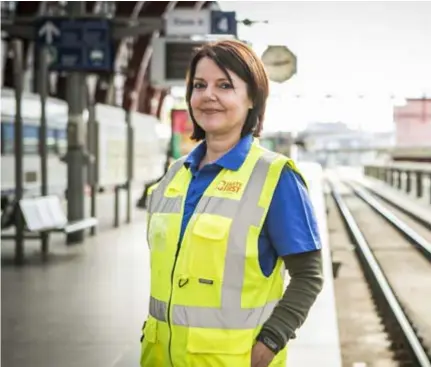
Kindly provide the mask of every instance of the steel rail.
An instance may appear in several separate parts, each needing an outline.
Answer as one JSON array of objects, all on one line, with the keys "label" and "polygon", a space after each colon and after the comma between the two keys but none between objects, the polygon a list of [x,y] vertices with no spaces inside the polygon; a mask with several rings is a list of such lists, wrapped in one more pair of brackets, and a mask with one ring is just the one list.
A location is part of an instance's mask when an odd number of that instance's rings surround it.
[{"label": "steel rail", "polygon": [[390,313],[392,318],[401,334],[413,360],[415,366],[422,367],[431,367],[431,362],[402,307],[399,302],[371,249],[348,208],[332,181],[328,179],[328,183],[331,189],[331,194],[335,201],[353,241],[361,264],[366,275],[374,291],[386,303],[387,309]]},{"label": "steel rail", "polygon": [[353,190],[355,194],[371,207],[378,213],[386,220],[398,231],[405,237],[425,256],[427,260],[431,262],[431,243],[429,242],[404,222],[398,218],[395,214],[381,204],[371,195],[363,189],[358,187],[347,181],[344,182]]}]

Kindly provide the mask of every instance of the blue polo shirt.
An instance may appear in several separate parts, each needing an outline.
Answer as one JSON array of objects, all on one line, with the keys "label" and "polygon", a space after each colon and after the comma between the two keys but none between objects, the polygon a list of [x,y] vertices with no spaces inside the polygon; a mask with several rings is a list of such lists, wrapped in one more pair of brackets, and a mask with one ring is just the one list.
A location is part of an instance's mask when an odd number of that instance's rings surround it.
[{"label": "blue polo shirt", "polygon": [[[267,276],[271,275],[278,257],[316,250],[321,248],[317,222],[307,190],[300,176],[287,166],[282,172],[271,202],[258,242],[259,260],[262,272]],[[184,163],[186,167],[192,174],[192,179],[189,186],[185,202],[180,238],[181,243],[185,229],[202,195],[212,181],[222,169],[238,170],[245,160],[253,142],[253,137],[249,135],[241,139],[231,150],[214,162],[198,169],[199,164],[206,152],[206,146],[205,141],[200,144],[189,154]]]}]

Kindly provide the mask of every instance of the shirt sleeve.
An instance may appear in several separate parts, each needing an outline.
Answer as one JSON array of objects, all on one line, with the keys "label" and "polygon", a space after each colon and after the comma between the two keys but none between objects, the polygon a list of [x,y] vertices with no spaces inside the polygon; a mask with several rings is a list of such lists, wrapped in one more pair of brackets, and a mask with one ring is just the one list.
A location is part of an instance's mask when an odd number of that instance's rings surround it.
[{"label": "shirt sleeve", "polygon": [[284,256],[317,250],[321,248],[321,244],[317,220],[313,206],[306,187],[301,177],[290,168],[285,167],[281,175],[273,196],[268,212],[266,220],[266,230],[271,244],[279,257]]}]

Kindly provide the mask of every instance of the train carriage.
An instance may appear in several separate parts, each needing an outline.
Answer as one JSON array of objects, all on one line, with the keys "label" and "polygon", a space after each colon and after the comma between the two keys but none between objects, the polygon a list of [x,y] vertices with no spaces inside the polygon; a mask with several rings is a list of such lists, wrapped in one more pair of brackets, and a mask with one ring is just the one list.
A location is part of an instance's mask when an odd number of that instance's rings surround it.
[{"label": "train carriage", "polygon": [[[103,191],[125,183],[127,179],[127,146],[127,134],[126,115],[125,110],[119,107],[100,104],[96,104],[95,109],[98,123],[97,142],[97,167],[99,188]],[[170,128],[153,116],[136,112],[131,112],[132,138],[133,184],[142,187],[145,183],[156,179],[162,175],[170,140]],[[62,160],[67,150],[67,136],[66,132],[68,116],[68,107],[66,102],[58,99],[49,97],[46,104],[47,130],[48,192],[51,194],[64,195],[67,185],[67,166]],[[39,143],[39,134],[41,113],[40,96],[32,93],[24,93],[22,101],[23,145],[23,182],[24,196],[39,195],[41,182]],[[2,209],[15,193],[15,174],[14,137],[15,115],[15,97],[13,89],[3,88],[1,98],[2,107],[1,124],[1,181]],[[88,112],[84,112],[84,124],[87,125]]]}]

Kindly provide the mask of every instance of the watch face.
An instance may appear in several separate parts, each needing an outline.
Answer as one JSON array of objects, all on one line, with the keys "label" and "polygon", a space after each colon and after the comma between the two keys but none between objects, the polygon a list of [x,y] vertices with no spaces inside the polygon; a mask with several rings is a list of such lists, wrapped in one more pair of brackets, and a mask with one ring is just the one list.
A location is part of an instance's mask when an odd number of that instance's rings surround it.
[{"label": "watch face", "polygon": [[272,349],[277,349],[277,344],[271,339],[266,336],[263,339],[263,340],[267,346],[271,348]]},{"label": "watch face", "polygon": [[279,350],[279,346],[271,339],[267,336],[264,336],[261,341],[262,341],[262,343],[266,345],[269,349],[275,353]]}]

